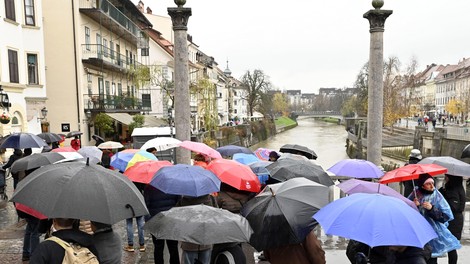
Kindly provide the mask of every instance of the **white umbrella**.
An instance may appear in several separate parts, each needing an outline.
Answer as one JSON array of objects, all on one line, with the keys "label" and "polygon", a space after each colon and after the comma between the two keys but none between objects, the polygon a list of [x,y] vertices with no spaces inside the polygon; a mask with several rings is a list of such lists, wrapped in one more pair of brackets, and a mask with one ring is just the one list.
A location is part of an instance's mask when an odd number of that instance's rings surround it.
[{"label": "white umbrella", "polygon": [[144,144],[140,149],[145,150],[149,148],[156,148],[157,151],[162,151],[177,147],[180,142],[181,144],[181,141],[175,138],[169,137],[158,137],[149,140],[146,142]]},{"label": "white umbrella", "polygon": [[84,146],[78,150],[78,153],[82,155],[85,158],[89,158],[89,162],[95,164],[101,162],[102,155],[103,153],[100,149],[95,146]]},{"label": "white umbrella", "polygon": [[98,145],[98,148],[101,149],[117,149],[125,147],[121,144],[121,143],[113,141],[107,141]]}]

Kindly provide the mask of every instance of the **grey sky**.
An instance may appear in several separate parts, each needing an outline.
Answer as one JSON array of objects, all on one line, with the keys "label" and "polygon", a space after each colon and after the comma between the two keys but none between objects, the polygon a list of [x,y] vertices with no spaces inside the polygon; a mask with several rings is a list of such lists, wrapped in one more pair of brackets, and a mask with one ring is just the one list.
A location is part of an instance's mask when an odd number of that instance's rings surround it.
[{"label": "grey sky", "polygon": [[[188,32],[203,52],[214,57],[220,68],[225,70],[227,57],[234,77],[241,77],[247,70],[262,69],[277,89],[301,89],[303,93],[318,92],[319,87],[352,87],[358,72],[368,60],[370,34],[368,21],[361,16],[371,8],[371,0],[187,0],[185,7],[192,7],[192,15],[189,19]],[[419,70],[432,63],[445,64],[455,64],[464,57],[470,56],[469,42],[470,38],[470,0],[386,0],[383,9],[391,9],[394,13],[386,20],[384,38],[384,57],[397,56],[405,67],[413,55],[419,63]],[[143,0],[146,6],[150,6],[155,14],[167,16],[167,7],[175,7],[174,0]]]}]

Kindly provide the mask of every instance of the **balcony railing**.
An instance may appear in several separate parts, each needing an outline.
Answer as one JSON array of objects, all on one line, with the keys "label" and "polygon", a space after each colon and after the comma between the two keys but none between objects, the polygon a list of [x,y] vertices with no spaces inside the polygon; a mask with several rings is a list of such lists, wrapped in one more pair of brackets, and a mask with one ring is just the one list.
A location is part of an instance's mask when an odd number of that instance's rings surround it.
[{"label": "balcony railing", "polygon": [[[93,19],[108,28],[116,29],[117,33],[129,41],[139,44],[141,46],[141,41],[145,41],[147,39],[145,33],[133,22],[117,8],[107,0],[80,0],[80,11]],[[104,15],[104,17],[110,19],[105,19],[100,15]],[[124,34],[124,30],[129,34]],[[116,24],[119,28],[114,27]]]},{"label": "balcony railing", "polygon": [[110,70],[119,71],[128,71],[132,69],[136,69],[140,67],[148,67],[134,60],[130,56],[128,57],[109,48],[102,45],[96,44],[82,44],[82,61],[90,64]]},{"label": "balcony railing", "polygon": [[85,110],[115,111],[118,112],[149,111],[150,107],[148,104],[142,105],[142,99],[136,97],[120,96],[111,95],[95,94],[84,94],[84,106]]}]

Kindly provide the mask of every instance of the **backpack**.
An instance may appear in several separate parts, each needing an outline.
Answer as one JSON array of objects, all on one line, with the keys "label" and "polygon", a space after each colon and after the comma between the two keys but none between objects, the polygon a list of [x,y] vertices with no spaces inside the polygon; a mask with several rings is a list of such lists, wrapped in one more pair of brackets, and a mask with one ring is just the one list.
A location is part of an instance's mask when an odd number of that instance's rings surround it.
[{"label": "backpack", "polygon": [[55,242],[61,246],[65,251],[64,258],[62,264],[100,264],[97,258],[88,248],[80,246],[79,244],[73,243],[69,243],[55,236],[52,236],[47,239]]}]

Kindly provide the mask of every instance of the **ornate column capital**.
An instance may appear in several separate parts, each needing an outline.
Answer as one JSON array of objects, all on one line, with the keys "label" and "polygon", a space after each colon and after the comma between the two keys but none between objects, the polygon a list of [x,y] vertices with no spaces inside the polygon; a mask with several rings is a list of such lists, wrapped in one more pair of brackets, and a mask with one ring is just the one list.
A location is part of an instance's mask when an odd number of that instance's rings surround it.
[{"label": "ornate column capital", "polygon": [[377,32],[384,32],[384,25],[386,20],[393,12],[392,10],[388,10],[374,9],[375,10],[370,10],[363,15],[363,17],[369,20],[370,26],[370,33]]},{"label": "ornate column capital", "polygon": [[187,30],[188,19],[192,14],[191,8],[178,7],[176,8],[168,8],[168,13],[170,16],[172,20],[173,28],[174,31],[181,30]]}]

